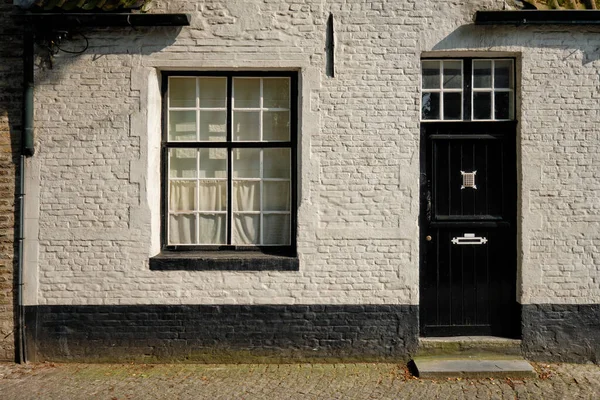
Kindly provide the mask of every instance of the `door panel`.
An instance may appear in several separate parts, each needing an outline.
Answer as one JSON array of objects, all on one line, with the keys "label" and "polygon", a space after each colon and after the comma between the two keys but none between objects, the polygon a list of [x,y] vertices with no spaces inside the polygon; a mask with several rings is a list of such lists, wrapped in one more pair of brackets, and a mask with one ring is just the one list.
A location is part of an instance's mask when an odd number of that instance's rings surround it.
[{"label": "door panel", "polygon": [[[422,336],[482,335],[515,336],[518,332],[518,317],[516,301],[516,257],[515,212],[516,208],[515,127],[514,123],[493,123],[424,124],[422,129],[423,161],[422,197],[421,332]],[[462,173],[472,174],[465,180]]]}]

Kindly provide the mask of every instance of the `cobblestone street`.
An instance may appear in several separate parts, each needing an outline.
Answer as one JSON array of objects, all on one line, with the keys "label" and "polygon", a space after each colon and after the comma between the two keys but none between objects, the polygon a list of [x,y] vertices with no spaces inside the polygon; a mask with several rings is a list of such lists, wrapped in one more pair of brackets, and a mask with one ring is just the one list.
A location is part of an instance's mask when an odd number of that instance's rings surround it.
[{"label": "cobblestone street", "polygon": [[286,365],[264,364],[225,365],[157,364],[136,365],[120,364],[60,364],[46,363],[33,365],[0,364],[0,399],[254,399],[420,399],[594,399],[600,398],[600,367],[592,365],[556,364],[535,364],[540,378],[527,380],[467,379],[427,380],[412,378],[401,364],[294,364]]}]

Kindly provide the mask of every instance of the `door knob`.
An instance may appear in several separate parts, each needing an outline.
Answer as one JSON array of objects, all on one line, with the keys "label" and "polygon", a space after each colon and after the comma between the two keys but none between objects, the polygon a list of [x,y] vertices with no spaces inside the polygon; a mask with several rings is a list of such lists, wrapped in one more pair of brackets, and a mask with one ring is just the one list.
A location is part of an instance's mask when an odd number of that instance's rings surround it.
[{"label": "door knob", "polygon": [[426,236],[426,241],[431,241],[432,239],[433,238],[429,235]]}]

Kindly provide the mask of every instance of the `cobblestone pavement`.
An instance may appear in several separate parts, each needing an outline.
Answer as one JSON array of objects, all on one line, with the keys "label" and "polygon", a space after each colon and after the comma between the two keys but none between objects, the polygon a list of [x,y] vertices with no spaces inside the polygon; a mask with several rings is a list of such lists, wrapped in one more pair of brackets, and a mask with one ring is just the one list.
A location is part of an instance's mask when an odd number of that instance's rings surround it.
[{"label": "cobblestone pavement", "polygon": [[466,379],[426,380],[411,377],[402,364],[293,364],[287,365],[263,364],[219,365],[162,364],[63,364],[45,363],[29,365],[0,364],[0,399],[9,399],[229,399],[416,399],[420,400],[443,399],[600,399],[600,367],[592,365],[554,364],[535,364],[540,378],[524,380]]}]

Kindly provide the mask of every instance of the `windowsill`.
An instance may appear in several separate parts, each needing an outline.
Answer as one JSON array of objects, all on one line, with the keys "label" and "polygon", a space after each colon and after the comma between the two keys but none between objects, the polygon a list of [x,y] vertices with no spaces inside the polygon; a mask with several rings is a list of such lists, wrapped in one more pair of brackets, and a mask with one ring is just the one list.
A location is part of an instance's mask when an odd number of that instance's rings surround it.
[{"label": "windowsill", "polygon": [[299,259],[295,256],[290,256],[269,254],[253,251],[240,252],[228,251],[221,252],[199,251],[164,251],[159,254],[150,258],[149,262],[150,270],[157,271],[299,271]]}]

